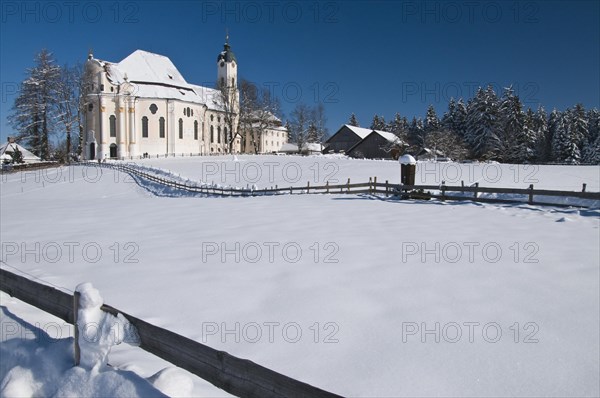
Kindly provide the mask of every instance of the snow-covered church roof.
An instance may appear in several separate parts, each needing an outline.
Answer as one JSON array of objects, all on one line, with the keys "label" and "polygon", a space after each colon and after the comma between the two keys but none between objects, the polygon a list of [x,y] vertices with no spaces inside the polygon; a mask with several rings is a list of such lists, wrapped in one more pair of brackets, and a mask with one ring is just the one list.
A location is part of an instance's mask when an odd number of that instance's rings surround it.
[{"label": "snow-covered church roof", "polygon": [[117,63],[95,60],[103,66],[110,82],[116,85],[122,85],[124,90],[130,90],[135,96],[143,98],[162,98],[173,99],[206,105],[210,109],[221,109],[218,90],[188,83],[168,57],[138,49],[121,61]]}]

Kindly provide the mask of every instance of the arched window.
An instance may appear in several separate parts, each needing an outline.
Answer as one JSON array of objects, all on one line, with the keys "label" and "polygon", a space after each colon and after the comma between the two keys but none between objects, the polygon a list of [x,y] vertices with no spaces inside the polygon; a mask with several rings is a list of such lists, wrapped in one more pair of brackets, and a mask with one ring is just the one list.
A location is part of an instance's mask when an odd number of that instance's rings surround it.
[{"label": "arched window", "polygon": [[222,88],[225,84],[225,82],[224,77],[221,77],[221,86]]},{"label": "arched window", "polygon": [[224,133],[223,138],[224,136],[224,142],[227,143],[228,141],[228,133],[227,135],[228,131],[226,126],[224,129]]},{"label": "arched window", "polygon": [[148,119],[145,115],[142,119],[142,137],[144,138],[148,138]]},{"label": "arched window", "polygon": [[196,121],[198,120],[194,121],[194,140],[198,140],[198,121]]},{"label": "arched window", "polygon": [[183,119],[180,118],[179,121],[179,139],[183,139]]},{"label": "arched window", "polygon": [[214,143],[214,126],[210,126],[210,142],[213,143]]},{"label": "arched window", "polygon": [[160,117],[159,122],[159,137],[161,138],[165,138],[165,119],[164,117]]},{"label": "arched window", "polygon": [[115,115],[111,115],[109,118],[109,125],[110,137],[116,137],[116,119]]},{"label": "arched window", "polygon": [[222,127],[218,126],[217,131],[217,143],[221,143],[221,128]]}]

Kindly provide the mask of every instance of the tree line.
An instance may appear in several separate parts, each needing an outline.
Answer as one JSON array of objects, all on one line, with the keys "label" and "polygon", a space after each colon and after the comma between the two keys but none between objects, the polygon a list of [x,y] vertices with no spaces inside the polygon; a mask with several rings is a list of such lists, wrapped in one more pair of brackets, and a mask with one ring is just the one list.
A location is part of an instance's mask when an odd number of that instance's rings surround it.
[{"label": "tree line", "polygon": [[[392,132],[408,145],[408,153],[417,153],[424,148],[437,151],[456,160],[472,159],[483,160],[492,160],[513,163],[600,164],[600,114],[598,109],[585,110],[581,103],[562,111],[554,110],[548,114],[541,105],[535,111],[530,108],[525,109],[519,97],[511,87],[506,88],[499,97],[491,85],[486,88],[479,88],[474,97],[465,102],[462,98],[450,100],[446,111],[441,118],[437,116],[435,109],[430,104],[424,118],[413,117],[409,122],[408,118],[397,113],[390,122],[386,122],[384,116],[374,115],[370,128]],[[351,114],[349,124],[359,126],[356,116]]]}]

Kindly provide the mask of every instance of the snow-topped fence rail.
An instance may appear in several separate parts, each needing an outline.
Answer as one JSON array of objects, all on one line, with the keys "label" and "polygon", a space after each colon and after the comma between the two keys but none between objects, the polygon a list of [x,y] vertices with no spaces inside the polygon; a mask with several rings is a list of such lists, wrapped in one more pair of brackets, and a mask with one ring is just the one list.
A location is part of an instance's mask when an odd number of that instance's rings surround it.
[{"label": "snow-topped fence rail", "polygon": [[[140,348],[170,362],[176,366],[183,368],[231,394],[242,397],[340,397],[334,394],[276,372],[248,360],[235,357],[223,351],[219,351],[170,331],[151,324],[108,305],[102,305],[101,310],[116,316],[120,314],[135,328],[140,339]],[[0,268],[0,289],[10,295],[57,317],[71,324],[77,324],[78,293],[73,295]],[[75,363],[78,362],[79,351],[76,331],[75,340]]]},{"label": "snow-topped fence rail", "polygon": [[186,192],[210,196],[225,196],[229,197],[244,196],[256,196],[298,194],[359,194],[382,195],[386,197],[397,197],[403,199],[436,199],[444,201],[449,200],[515,204],[543,205],[563,207],[597,207],[600,200],[600,192],[586,192],[586,185],[582,185],[582,192],[570,191],[535,189],[533,183],[526,188],[481,187],[476,183],[470,186],[449,186],[444,183],[437,185],[411,185],[393,184],[388,181],[378,182],[377,177],[369,178],[369,182],[359,183],[351,183],[350,177],[345,184],[330,185],[328,181],[325,185],[311,186],[309,181],[305,186],[275,187],[259,189],[255,188],[242,188],[178,181],[160,176],[128,164],[108,162],[110,163],[87,163],[87,165],[109,168],[129,174],[163,186]]}]

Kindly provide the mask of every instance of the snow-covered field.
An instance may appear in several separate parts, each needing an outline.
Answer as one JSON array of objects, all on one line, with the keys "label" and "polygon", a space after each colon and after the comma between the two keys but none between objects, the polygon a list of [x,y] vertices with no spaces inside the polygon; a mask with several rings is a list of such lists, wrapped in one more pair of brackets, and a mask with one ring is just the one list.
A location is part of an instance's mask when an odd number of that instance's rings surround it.
[{"label": "snow-covered field", "polygon": [[[72,291],[81,282],[92,282],[109,304],[152,323],[330,391],[351,396],[599,396],[600,211],[516,205],[400,201],[350,195],[306,195],[236,198],[156,197],[128,177],[112,170],[76,167],[2,176],[1,193],[2,268],[21,271]],[[236,162],[229,158],[179,158],[143,160],[138,163],[169,170],[196,181],[259,187],[345,182],[362,182],[373,176],[396,183],[400,175],[396,162],[352,160],[322,157],[240,156]],[[417,183],[469,184],[479,180],[481,186],[506,186],[577,190],[586,182],[588,191],[599,191],[600,179],[598,167],[419,164]],[[35,368],[30,379],[21,379],[21,385],[35,389],[46,377],[30,360],[32,345],[6,332],[15,322],[8,312],[42,328],[52,320],[2,293],[2,389],[6,386],[5,352],[30,352],[12,357],[10,363]],[[108,357],[112,366],[147,378],[168,365],[138,349],[119,346]],[[174,377],[193,381],[191,396],[213,396],[222,392],[183,372]],[[62,362],[67,375],[65,347],[55,345],[45,353]],[[448,166],[461,173],[457,181]],[[131,383],[149,384],[142,378]]]}]

